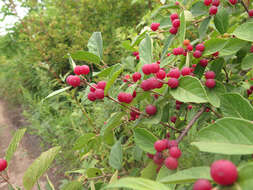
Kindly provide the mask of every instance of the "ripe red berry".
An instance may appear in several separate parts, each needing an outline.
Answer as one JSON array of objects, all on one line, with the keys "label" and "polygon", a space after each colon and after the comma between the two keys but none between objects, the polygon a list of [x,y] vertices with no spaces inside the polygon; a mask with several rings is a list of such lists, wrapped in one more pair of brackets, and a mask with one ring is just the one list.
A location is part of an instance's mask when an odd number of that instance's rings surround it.
[{"label": "ripe red berry", "polygon": [[218,57],[219,56],[219,52],[216,52],[212,54],[214,57]]},{"label": "ripe red berry", "polygon": [[193,190],[211,190],[212,189],[212,185],[211,184],[208,180],[204,179],[200,179],[196,181],[193,186]]},{"label": "ripe red berry", "polygon": [[89,92],[87,98],[91,101],[95,101],[96,100],[96,96],[94,92]]},{"label": "ripe red berry", "polygon": [[138,93],[134,90],[132,94],[133,98],[135,98],[137,94]]},{"label": "ripe red berry", "polygon": [[220,0],[212,0],[212,5],[218,7],[220,4]]},{"label": "ripe red berry", "polygon": [[216,83],[214,79],[207,79],[205,83],[206,87],[210,88],[214,88],[216,85]]},{"label": "ripe red berry", "polygon": [[190,43],[187,47],[188,52],[189,51],[192,51],[193,49],[193,47]]},{"label": "ripe red berry", "polygon": [[163,80],[166,76],[166,72],[165,71],[160,69],[159,72],[156,73],[156,77],[159,79]]},{"label": "ripe red berry", "polygon": [[181,106],[182,105],[176,104],[176,110],[180,110]]},{"label": "ripe red berry", "polygon": [[[169,131],[166,135],[166,136],[169,140],[170,136],[170,132]],[[168,143],[168,141],[166,142]],[[168,148],[168,144],[167,145]]]},{"label": "ripe red berry", "polygon": [[100,89],[104,90],[106,86],[106,81],[101,81],[97,83],[97,88]]},{"label": "ripe red berry", "polygon": [[170,118],[171,122],[176,123],[177,117],[175,116],[173,116]]},{"label": "ripe red berry", "polygon": [[127,103],[128,104],[132,102],[133,98],[132,94],[123,92],[120,92],[118,95],[118,100],[121,102]]},{"label": "ripe red berry", "polygon": [[136,57],[137,62],[140,58],[140,56],[138,54]]},{"label": "ripe red berry", "polygon": [[92,92],[96,92],[95,91],[97,87],[97,85],[96,84],[92,84],[90,88],[91,93]]},{"label": "ripe red berry", "polygon": [[80,75],[84,74],[85,75],[89,74],[90,71],[88,66],[87,65],[83,65],[81,66],[77,66],[74,68],[74,72],[76,75]]},{"label": "ripe red berry", "polygon": [[152,23],[150,29],[151,27],[152,32],[153,31],[159,30],[158,29],[160,25],[160,23]]},{"label": "ripe red berry", "polygon": [[190,110],[194,107],[192,105],[188,105],[188,107],[186,107]]},{"label": "ripe red berry", "polygon": [[172,25],[173,27],[178,28],[180,25],[180,20],[179,19],[175,19],[174,21],[173,19]]},{"label": "ripe red berry", "polygon": [[142,68],[143,73],[146,75],[148,75],[152,73],[151,70],[152,72],[152,68],[151,64],[144,64]]},{"label": "ripe red berry", "polygon": [[237,4],[237,0],[229,0],[232,5],[233,5]]},{"label": "ripe red berry", "polygon": [[218,10],[219,9],[215,6],[211,6],[209,10],[209,14],[212,15],[216,15],[216,14]]},{"label": "ripe red berry", "polygon": [[136,82],[141,79],[141,73],[139,72],[135,72],[132,76],[133,81]]},{"label": "ripe red berry", "polygon": [[204,0],[204,4],[207,6],[209,6],[212,2],[212,0]]},{"label": "ripe red berry", "polygon": [[238,174],[236,166],[230,161],[226,160],[217,160],[219,161],[215,161],[211,166],[211,171],[210,169],[211,176],[215,182],[221,185],[223,185],[225,186],[233,184],[237,179],[238,178]]},{"label": "ripe red berry", "polygon": [[96,99],[103,99],[104,97],[104,90],[100,89],[96,89],[95,93],[94,91]]},{"label": "ripe red berry", "polygon": [[172,157],[167,157],[164,162],[165,165],[168,169],[173,170],[177,169],[178,165],[178,163],[177,159],[176,159]]},{"label": "ripe red berry", "polygon": [[205,112],[208,112],[206,113],[210,112],[210,108],[206,108]]},{"label": "ripe red berry", "polygon": [[175,21],[174,20],[179,18],[178,14],[176,13],[174,13],[170,15],[171,22]]},{"label": "ripe red berry", "polygon": [[77,75],[81,75],[81,71],[80,73],[81,66],[76,66],[74,69],[74,73]]},{"label": "ripe red berry", "polygon": [[249,10],[248,13],[249,17],[253,17],[253,9],[251,10]]},{"label": "ripe red berry", "polygon": [[154,148],[155,148],[157,152],[161,152],[167,148],[167,140],[166,142],[163,140],[157,140],[154,144]]},{"label": "ripe red berry", "polygon": [[200,62],[199,62],[202,67],[206,67],[208,64],[208,60],[206,59],[201,59]]},{"label": "ripe red berry", "polygon": [[157,111],[156,106],[149,104],[151,105],[147,105],[145,110],[148,115],[155,115]]},{"label": "ripe red berry", "polygon": [[174,89],[175,88],[177,88],[179,84],[179,82],[177,78],[170,78],[168,81],[168,86]]},{"label": "ripe red berry", "polygon": [[164,160],[163,156],[161,152],[158,152],[154,155],[153,160],[157,165],[161,165],[164,161]]},{"label": "ripe red berry", "polygon": [[174,35],[177,34],[178,30],[178,29],[179,28],[171,27],[169,31],[170,33]]},{"label": "ripe red berry", "polygon": [[253,52],[253,46],[252,44],[250,51],[252,54]]},{"label": "ripe red berry", "polygon": [[167,56],[169,57],[171,54],[172,53],[168,53]]},{"label": "ripe red berry", "polygon": [[151,86],[150,82],[147,80],[143,80],[141,83],[141,87],[144,91],[148,91],[152,89]]},{"label": "ripe red berry", "polygon": [[167,76],[173,78],[179,78],[181,74],[179,69],[177,68],[171,70],[170,71]]},{"label": "ripe red berry", "polygon": [[251,89],[247,89],[247,95],[250,96],[253,92]]},{"label": "ripe red berry", "polygon": [[158,72],[160,69],[160,68],[159,64],[155,63],[152,63],[150,67],[151,73],[155,73],[154,74]]},{"label": "ripe red berry", "polygon": [[196,64],[192,64],[192,68],[196,68],[197,65]]},{"label": "ripe red berry", "polygon": [[5,159],[1,159],[0,157],[0,172],[4,171],[7,167],[7,165],[8,165],[6,160]]},{"label": "ripe red berry", "polygon": [[187,67],[185,67],[181,70],[181,74],[184,76],[190,75],[191,71],[191,68]]},{"label": "ripe red berry", "polygon": [[175,5],[179,5],[180,4],[177,0],[175,3]]},{"label": "ripe red berry", "polygon": [[194,57],[196,58],[200,58],[202,56],[202,52],[198,50],[196,50],[193,54]]},{"label": "ripe red berry", "polygon": [[147,156],[151,159],[153,159],[154,155],[149,153],[147,153]]},{"label": "ripe red berry", "polygon": [[133,56],[137,57],[135,56],[139,55],[139,52],[133,52]]},{"label": "ripe red berry", "polygon": [[213,71],[207,71],[205,74],[205,78],[208,79],[214,79],[216,75],[215,74]]},{"label": "ripe red berry", "polygon": [[169,149],[173,147],[178,147],[178,142],[175,140],[169,140],[168,143],[167,148],[168,146],[168,150]]},{"label": "ripe red berry", "polygon": [[128,82],[129,78],[130,80],[130,75],[125,75],[123,81],[124,82]]},{"label": "ripe red berry", "polygon": [[177,100],[176,99],[176,104],[180,104],[179,105],[183,104],[183,102],[181,102]]},{"label": "ripe red berry", "polygon": [[180,158],[182,153],[181,154],[181,150],[177,147],[171,147],[169,151],[171,157],[176,158],[176,159]]},{"label": "ripe red berry", "polygon": [[205,48],[204,44],[201,43],[201,44],[196,45],[196,50],[198,50],[202,52],[206,49]]},{"label": "ripe red berry", "polygon": [[68,76],[66,80],[68,84],[74,87],[80,86],[80,78],[77,76],[69,75],[71,76]]}]

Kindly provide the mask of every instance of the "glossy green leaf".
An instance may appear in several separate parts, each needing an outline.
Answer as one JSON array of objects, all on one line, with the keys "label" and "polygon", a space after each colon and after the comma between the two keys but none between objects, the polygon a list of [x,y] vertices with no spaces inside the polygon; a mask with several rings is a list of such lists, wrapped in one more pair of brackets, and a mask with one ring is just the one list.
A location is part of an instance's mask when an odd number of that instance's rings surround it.
[{"label": "glossy green leaf", "polygon": [[206,91],[208,99],[211,104],[216,107],[220,107],[220,96],[226,92],[226,88],[225,87],[221,82],[217,81],[216,82],[216,86],[214,88],[210,89],[206,87]]},{"label": "glossy green leaf", "polygon": [[212,17],[208,17],[206,18],[202,21],[200,25],[199,30],[198,29],[200,39],[203,39],[206,35],[206,33],[208,29],[209,25],[210,22]]},{"label": "glossy green leaf", "polygon": [[113,146],[111,149],[110,155],[109,158],[109,163],[112,168],[113,166],[113,168],[118,170],[122,168],[123,157],[123,153],[122,146],[120,141],[117,141]]},{"label": "glossy green leaf", "polygon": [[233,35],[234,35],[238,38],[246,41],[250,41],[253,42],[253,22],[249,22],[239,25],[233,33]]},{"label": "glossy green leaf", "polygon": [[143,150],[149,153],[154,154],[155,154],[154,144],[158,139],[152,133],[147,130],[143,128],[137,128],[135,129],[134,130],[134,140],[137,145]]},{"label": "glossy green leaf", "polygon": [[183,10],[180,16],[180,21],[179,36],[179,40],[180,44],[183,44],[184,39],[185,41],[186,28],[186,24],[184,11]]},{"label": "glossy green leaf", "polygon": [[47,99],[60,94],[70,89],[72,87],[70,86],[60,89],[57,90],[51,93],[46,97],[43,99],[43,101]]},{"label": "glossy green leaf", "polygon": [[11,141],[6,152],[5,158],[8,164],[9,163],[10,163],[11,160],[13,155],[15,152],[18,146],[24,135],[26,131],[25,127],[24,129],[20,129],[15,132],[14,136],[13,136]]},{"label": "glossy green leaf", "polygon": [[114,188],[126,188],[136,190],[170,190],[170,188],[165,186],[164,184],[153,181],[148,179],[141,178],[135,177],[137,178],[131,177],[126,177],[128,178],[123,178],[118,181],[115,183],[110,184],[105,187],[105,189]]},{"label": "glossy green leaf", "polygon": [[89,52],[90,52],[96,55],[101,59],[103,59],[103,42],[101,32],[94,32],[90,38],[88,42],[87,48],[88,46]]},{"label": "glossy green leaf", "polygon": [[184,102],[203,103],[208,102],[207,96],[204,88],[201,83],[197,78],[189,76],[186,76],[179,79],[179,85],[176,89],[172,89],[170,90],[170,94],[177,100],[182,101],[180,102]]},{"label": "glossy green leaf", "polygon": [[146,34],[146,36],[141,42],[139,46],[139,50],[140,62],[142,64],[139,64],[140,66],[139,70],[143,64],[151,64],[152,62],[152,53],[153,49],[152,40],[148,34]]},{"label": "glossy green leaf", "polygon": [[196,141],[191,144],[194,145],[201,151],[221,154],[230,155],[245,155],[253,153],[253,141],[252,137],[253,133],[253,125],[250,121],[238,118],[223,118],[218,120],[214,123],[203,129],[199,131]]},{"label": "glossy green leaf", "polygon": [[247,42],[236,38],[233,38],[229,39],[226,45],[219,53],[220,57],[221,56],[231,55],[234,54],[242,48],[247,44]]},{"label": "glossy green leaf", "polygon": [[61,188],[61,190],[82,190],[83,188],[82,183],[78,181],[72,181],[68,183]]},{"label": "glossy green leaf", "polygon": [[243,97],[239,94],[235,93],[228,93],[221,96],[221,105],[220,107],[222,112],[224,116],[229,117],[234,117],[243,118],[249,120],[253,120],[253,107],[248,100]]},{"label": "glossy green leaf", "polygon": [[78,150],[83,148],[91,139],[95,137],[95,134],[93,133],[87,133],[83,135],[77,139],[74,145],[73,150]]},{"label": "glossy green leaf", "polygon": [[169,35],[167,39],[166,40],[162,53],[161,58],[160,60],[163,61],[167,54],[168,50],[168,49],[171,45],[173,43],[174,37],[173,35]]},{"label": "glossy green leaf", "polygon": [[227,40],[223,39],[215,38],[216,39],[211,39],[206,41],[205,44],[205,50],[203,54],[203,56],[211,55],[212,54],[223,49],[226,46]]},{"label": "glossy green leaf", "polygon": [[26,171],[23,177],[23,184],[26,190],[31,190],[35,184],[39,179],[47,170],[50,166],[58,153],[59,153],[60,149],[59,145],[58,147],[51,148],[51,149],[41,154],[29,167]]},{"label": "glossy green leaf", "polygon": [[218,13],[215,15],[214,19],[214,23],[216,28],[219,32],[221,34],[222,34],[226,33],[229,27],[229,15],[228,11],[224,8],[220,9],[219,9]]},{"label": "glossy green leaf", "polygon": [[93,53],[85,51],[77,51],[79,52],[72,53],[71,56],[74,60],[83,61],[87,61],[85,62],[99,64],[100,62],[100,57]]},{"label": "glossy green leaf", "polygon": [[210,172],[210,168],[208,167],[194,167],[192,168],[191,168],[179,171],[176,173],[165,177],[159,180],[159,182],[168,184],[169,183],[181,184],[182,183],[191,183],[201,178],[202,179],[206,179],[211,180]]},{"label": "glossy green leaf", "polygon": [[253,67],[253,54],[251,54],[247,56],[243,59],[241,67],[243,70],[252,69]]}]

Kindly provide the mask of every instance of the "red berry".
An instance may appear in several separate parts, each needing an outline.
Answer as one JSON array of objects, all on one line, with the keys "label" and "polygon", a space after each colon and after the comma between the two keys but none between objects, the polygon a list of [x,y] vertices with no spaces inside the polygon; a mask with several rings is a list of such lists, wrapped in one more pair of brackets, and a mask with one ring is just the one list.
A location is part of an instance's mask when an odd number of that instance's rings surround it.
[{"label": "red berry", "polygon": [[179,105],[183,104],[183,102],[181,102],[177,100],[176,99],[176,104],[180,104]]},{"label": "red berry", "polygon": [[192,51],[193,49],[193,47],[190,43],[187,47],[188,52],[189,51]]},{"label": "red berry", "polygon": [[176,106],[176,110],[180,110],[180,106],[181,107],[178,103]]},{"label": "red berry", "polygon": [[179,83],[178,79],[174,78],[170,78],[168,81],[168,86],[172,88],[173,88],[173,89],[178,87]]},{"label": "red berry", "polygon": [[253,90],[253,85],[249,88],[252,90]]},{"label": "red berry", "polygon": [[151,71],[151,73],[155,73],[154,74],[158,72],[160,69],[160,68],[159,64],[156,63],[152,63],[150,67]]},{"label": "red berry", "polygon": [[193,54],[194,57],[196,58],[200,58],[202,56],[202,52],[198,50],[196,50]]},{"label": "red berry", "polygon": [[167,76],[173,78],[179,78],[181,74],[179,69],[177,68],[171,70],[170,71]]},{"label": "red berry", "polygon": [[185,67],[181,70],[181,74],[184,76],[190,75],[191,71],[191,68],[187,67]]},{"label": "red berry", "polygon": [[143,73],[146,75],[148,75],[152,73],[152,65],[150,64],[144,64],[142,68]]},{"label": "red berry", "polygon": [[233,5],[237,4],[237,0],[229,0],[232,5]]},{"label": "red berry", "polygon": [[130,102],[134,99],[133,98],[132,94],[123,92],[120,92],[118,95],[118,100],[121,102],[128,103],[126,104],[132,103]]},{"label": "red berry", "polygon": [[201,59],[200,62],[199,62],[202,67],[206,67],[208,64],[208,60],[206,59]]},{"label": "red berry", "polygon": [[196,68],[197,65],[196,64],[192,64],[192,68]]},{"label": "red berry", "polygon": [[251,10],[249,10],[248,13],[249,17],[253,17],[253,9]]},{"label": "red berry", "polygon": [[220,4],[220,0],[212,0],[212,5],[218,7]]},{"label": "red berry", "polygon": [[169,151],[171,157],[176,158],[176,159],[180,158],[182,153],[181,154],[181,150],[177,147],[171,147]]},{"label": "red berry", "polygon": [[252,54],[253,52],[253,46],[252,44],[250,51]]},{"label": "red berry", "polygon": [[202,44],[198,44],[196,47],[196,50],[198,50],[202,52],[206,49],[205,48],[204,44],[200,43]]},{"label": "red berry", "polygon": [[172,53],[168,53],[167,56],[169,57],[171,54]]},{"label": "red berry", "polygon": [[80,75],[85,74],[86,76],[89,72],[90,71],[88,66],[87,65],[83,65],[81,66],[77,66],[74,68],[74,72],[76,75]]},{"label": "red berry", "polygon": [[123,81],[124,82],[128,82],[129,78],[130,80],[130,75],[125,75]]},{"label": "red berry", "polygon": [[218,57],[219,56],[219,52],[216,52],[212,54],[214,57]]},{"label": "red berry", "polygon": [[207,71],[205,74],[205,78],[208,79],[214,79],[216,75],[215,74],[213,71]]},{"label": "red berry", "polygon": [[209,10],[209,14],[212,15],[216,15],[216,14],[218,10],[219,9],[215,6],[211,6]]},{"label": "red berry", "polygon": [[176,123],[177,117],[175,116],[173,116],[170,118],[171,122]]},{"label": "red berry", "polygon": [[170,149],[170,148],[174,147],[178,147],[178,144],[176,140],[169,140],[168,143],[167,147]]},{"label": "red berry", "polygon": [[104,90],[100,89],[96,89],[95,93],[94,91],[96,99],[103,99],[104,97]]},{"label": "red berry", "polygon": [[138,93],[134,90],[132,94],[133,98],[135,98],[137,94]]},{"label": "red berry", "polygon": [[175,3],[175,5],[179,5],[180,4],[177,0]]},{"label": "red berry", "polygon": [[208,112],[206,113],[210,112],[210,108],[206,108],[205,112]]},{"label": "red berry", "polygon": [[80,86],[80,78],[77,76],[70,75],[69,77],[68,75],[68,78],[66,80],[68,84],[74,87]]},{"label": "red berry", "polygon": [[89,92],[87,98],[91,101],[95,101],[96,100],[96,96],[94,92]]},{"label": "red berry", "polygon": [[106,86],[106,81],[101,81],[97,83],[97,88],[104,90]]},{"label": "red berry", "polygon": [[161,152],[167,148],[167,141],[161,140],[157,140],[154,144],[154,148],[155,148],[157,152]]},{"label": "red berry", "polygon": [[163,80],[166,76],[166,72],[165,71],[160,69],[159,72],[156,73],[156,77],[159,79]]},{"label": "red berry", "polygon": [[7,167],[7,165],[8,165],[6,160],[5,159],[1,159],[0,157],[0,172],[4,171]]},{"label": "red berry", "polygon": [[190,110],[194,107],[192,105],[188,105],[188,107],[186,107]]},{"label": "red berry", "polygon": [[169,31],[170,33],[174,35],[177,34],[178,30],[178,29],[179,28],[171,27]]},{"label": "red berry", "polygon": [[141,87],[144,91],[148,91],[152,89],[149,81],[147,80],[143,80],[141,83]]},{"label": "red berry", "polygon": [[136,57],[137,62],[140,58],[140,56],[138,54]]},{"label": "red berry", "polygon": [[154,31],[158,30],[158,29],[160,25],[160,23],[152,23],[151,26],[151,30]]},{"label": "red berry", "polygon": [[212,2],[212,0],[204,0],[204,4],[207,6],[209,6]]},{"label": "red berry", "polygon": [[212,185],[211,184],[208,180],[204,179],[200,179],[198,180],[194,183],[193,190],[211,190],[212,189]]},{"label": "red berry", "polygon": [[253,91],[251,89],[247,89],[247,95],[250,96],[251,95]]},{"label": "red berry", "polygon": [[158,152],[154,155],[153,160],[156,164],[161,165],[164,161],[164,160],[163,156],[161,152]]},{"label": "red berry", "polygon": [[139,52],[133,52],[133,56],[137,57],[135,56],[139,55]]},{"label": "red berry", "polygon": [[74,69],[74,73],[77,75],[81,75],[81,71],[80,73],[81,66],[76,66]]},{"label": "red berry", "polygon": [[147,156],[151,159],[153,159],[154,155],[149,153],[147,153]]},{"label": "red berry", "polygon": [[172,25],[173,27],[178,28],[180,25],[180,20],[179,19],[175,19],[174,21],[173,19]]},{"label": "red berry", "polygon": [[96,92],[95,91],[97,87],[97,85],[96,84],[92,84],[90,88],[91,93],[92,92]]},{"label": "red berry", "polygon": [[211,176],[215,182],[221,185],[225,185],[225,186],[233,184],[237,179],[238,178],[238,174],[236,166],[230,161],[226,160],[217,160],[219,161],[215,161],[211,166],[211,171],[210,169]]},{"label": "red berry", "polygon": [[216,83],[214,79],[207,79],[205,83],[206,87],[210,88],[214,88],[216,85]]},{"label": "red berry", "polygon": [[132,76],[133,81],[136,82],[141,79],[141,73],[139,72],[135,72]]},{"label": "red berry", "polygon": [[[170,136],[170,132],[169,131],[166,135],[166,136],[169,140]],[[168,143],[168,141],[166,142]],[[168,144],[167,145],[168,148]]]},{"label": "red berry", "polygon": [[157,111],[156,106],[152,105],[147,105],[145,110],[148,115],[155,115]]},{"label": "red berry", "polygon": [[176,13],[174,13],[170,15],[171,22],[175,21],[174,20],[179,18],[178,14]]},{"label": "red berry", "polygon": [[167,157],[164,162],[165,165],[168,169],[173,170],[177,169],[178,165],[178,163],[177,159],[176,159],[172,157]]}]

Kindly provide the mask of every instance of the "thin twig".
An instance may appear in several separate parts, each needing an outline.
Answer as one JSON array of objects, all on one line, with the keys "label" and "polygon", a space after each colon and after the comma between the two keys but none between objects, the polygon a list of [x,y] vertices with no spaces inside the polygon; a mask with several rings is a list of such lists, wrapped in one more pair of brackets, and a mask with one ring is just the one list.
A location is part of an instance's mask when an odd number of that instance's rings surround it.
[{"label": "thin twig", "polygon": [[167,127],[180,133],[182,133],[182,131],[174,127],[173,127],[166,123],[160,121],[160,124]]},{"label": "thin twig", "polygon": [[243,0],[240,1],[244,8],[247,13],[249,12],[249,11]]}]

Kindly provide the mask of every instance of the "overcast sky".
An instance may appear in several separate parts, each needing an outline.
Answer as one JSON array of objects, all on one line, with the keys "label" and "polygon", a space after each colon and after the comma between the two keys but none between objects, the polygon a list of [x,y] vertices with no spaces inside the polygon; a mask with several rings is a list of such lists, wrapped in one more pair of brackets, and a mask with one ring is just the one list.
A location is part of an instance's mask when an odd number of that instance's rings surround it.
[{"label": "overcast sky", "polygon": [[[6,28],[11,28],[9,27],[13,26],[14,23],[17,22],[18,19],[16,17],[12,16],[7,16],[4,21],[5,22],[1,22],[0,20],[0,35],[2,35],[6,33]],[[17,9],[18,14],[21,18],[25,16],[26,12],[26,10],[25,9],[18,6]],[[3,5],[3,2],[2,4],[1,0],[0,1],[0,10]],[[1,17],[2,19],[2,16]]]}]

